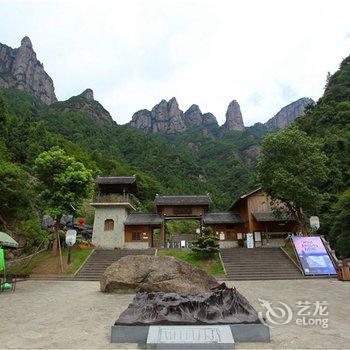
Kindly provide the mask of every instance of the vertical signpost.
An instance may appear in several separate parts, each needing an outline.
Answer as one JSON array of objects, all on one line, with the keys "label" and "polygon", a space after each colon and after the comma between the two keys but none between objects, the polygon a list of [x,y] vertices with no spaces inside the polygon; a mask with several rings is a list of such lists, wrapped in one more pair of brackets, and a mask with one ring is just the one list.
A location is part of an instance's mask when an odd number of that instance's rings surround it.
[{"label": "vertical signpost", "polygon": [[247,248],[251,249],[254,248],[254,234],[252,233],[247,233],[246,236],[247,244]]},{"label": "vertical signpost", "polygon": [[320,224],[319,217],[315,216],[311,216],[309,220],[310,220],[310,226],[312,229],[312,230],[316,231],[320,228]]},{"label": "vertical signpost", "polygon": [[68,247],[68,253],[67,264],[69,265],[71,261],[71,246],[75,245],[77,232],[76,230],[67,230],[66,235],[66,243]]}]

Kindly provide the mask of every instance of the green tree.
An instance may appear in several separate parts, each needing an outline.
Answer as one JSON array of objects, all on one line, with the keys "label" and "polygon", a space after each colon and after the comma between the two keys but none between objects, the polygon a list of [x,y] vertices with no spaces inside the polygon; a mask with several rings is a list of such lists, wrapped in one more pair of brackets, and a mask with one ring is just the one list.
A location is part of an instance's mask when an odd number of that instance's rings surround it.
[{"label": "green tree", "polygon": [[339,198],[337,202],[334,204],[332,212],[333,220],[333,224],[331,228],[331,238],[335,245],[338,255],[343,258],[350,257],[350,190],[346,190]]},{"label": "green tree", "polygon": [[30,211],[32,211],[33,203],[32,199],[34,195],[33,187],[30,181],[29,175],[21,166],[10,163],[0,157],[0,224],[6,224],[8,219],[19,218],[17,219],[25,218]]},{"label": "green tree", "polygon": [[5,106],[1,93],[0,95],[0,124],[3,124],[5,117]]},{"label": "green tree", "polygon": [[264,140],[262,146],[262,153],[258,167],[258,179],[262,186],[263,191],[269,195],[272,199],[273,204],[282,203],[285,205],[288,211],[297,221],[301,226],[305,234],[306,230],[306,221],[305,214],[313,214],[317,212],[322,203],[324,196],[320,190],[321,186],[327,179],[327,169],[326,165],[327,157],[321,150],[320,144],[296,128],[292,127],[284,130],[278,133],[271,133]]},{"label": "green tree", "polygon": [[73,157],[67,156],[63,150],[58,148],[54,148],[40,154],[35,161],[35,172],[39,182],[40,198],[42,202],[44,211],[56,219],[56,232],[59,228],[59,221],[62,215],[70,213],[74,210],[80,210],[86,197],[87,199],[92,193],[93,188],[91,171],[87,169],[82,163],[76,161]]}]

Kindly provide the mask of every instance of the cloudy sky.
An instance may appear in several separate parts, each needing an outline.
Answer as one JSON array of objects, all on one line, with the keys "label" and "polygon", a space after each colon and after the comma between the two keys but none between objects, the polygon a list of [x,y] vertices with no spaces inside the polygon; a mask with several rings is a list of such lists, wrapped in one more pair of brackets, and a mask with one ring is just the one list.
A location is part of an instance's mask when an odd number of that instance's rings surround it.
[{"label": "cloudy sky", "polygon": [[162,99],[177,98],[181,109],[185,110],[193,103],[198,104],[203,112],[212,112],[222,124],[227,106],[233,98],[240,103],[245,124],[250,125],[259,121],[264,122],[285,105],[305,95],[317,99],[322,94],[327,72],[334,72],[343,58],[350,54],[350,1],[311,1],[271,1],[267,0],[253,1],[196,0],[92,1],[74,1],[0,2],[0,41],[12,47],[18,47],[23,36],[28,35],[31,39],[37,55],[54,81],[58,99],[63,100],[80,93],[88,86],[94,90],[95,96],[120,124],[128,122],[135,111],[144,108],[150,108]]}]

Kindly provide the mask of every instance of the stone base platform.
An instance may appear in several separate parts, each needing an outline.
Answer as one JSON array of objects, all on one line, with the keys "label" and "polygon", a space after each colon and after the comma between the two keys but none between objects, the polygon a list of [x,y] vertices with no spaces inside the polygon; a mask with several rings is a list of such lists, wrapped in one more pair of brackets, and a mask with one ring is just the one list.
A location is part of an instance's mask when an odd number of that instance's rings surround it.
[{"label": "stone base platform", "polygon": [[[260,324],[229,324],[235,343],[244,342],[270,342],[270,332],[269,327],[265,325],[260,323]],[[111,343],[132,343],[147,344],[147,340],[150,326],[144,325],[113,325],[111,329]],[[193,325],[188,325],[188,327],[196,327]],[[166,325],[167,327],[171,327],[171,325]],[[202,325],[197,325],[195,326],[199,327]],[[219,324],[214,326],[220,326]]]}]

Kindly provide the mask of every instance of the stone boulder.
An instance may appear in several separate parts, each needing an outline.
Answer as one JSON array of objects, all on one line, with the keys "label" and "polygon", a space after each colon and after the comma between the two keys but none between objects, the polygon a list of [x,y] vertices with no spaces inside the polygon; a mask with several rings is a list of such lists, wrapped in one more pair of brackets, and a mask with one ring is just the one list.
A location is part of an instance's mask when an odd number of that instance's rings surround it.
[{"label": "stone boulder", "polygon": [[138,255],[130,255],[122,258],[108,267],[101,278],[100,283],[101,291],[106,292],[124,293],[129,292],[153,292],[176,293],[197,293],[204,292],[219,285],[215,278],[210,276],[204,271],[194,268],[190,265],[173,257]]}]

